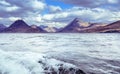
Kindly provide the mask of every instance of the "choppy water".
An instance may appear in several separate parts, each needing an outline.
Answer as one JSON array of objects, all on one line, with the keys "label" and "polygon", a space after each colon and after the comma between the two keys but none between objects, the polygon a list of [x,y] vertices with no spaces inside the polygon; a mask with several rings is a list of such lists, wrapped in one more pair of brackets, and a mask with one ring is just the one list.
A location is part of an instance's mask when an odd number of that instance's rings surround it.
[{"label": "choppy water", "polygon": [[[47,34],[0,34],[0,74],[47,74],[45,70],[46,67],[48,71],[52,71],[48,69],[54,69],[57,73],[61,65],[68,70],[71,68],[84,70],[83,71],[87,74],[120,74],[120,34],[72,34],[68,33],[64,34],[57,34],[51,33]],[[76,72],[71,72],[68,74],[73,74]]]}]

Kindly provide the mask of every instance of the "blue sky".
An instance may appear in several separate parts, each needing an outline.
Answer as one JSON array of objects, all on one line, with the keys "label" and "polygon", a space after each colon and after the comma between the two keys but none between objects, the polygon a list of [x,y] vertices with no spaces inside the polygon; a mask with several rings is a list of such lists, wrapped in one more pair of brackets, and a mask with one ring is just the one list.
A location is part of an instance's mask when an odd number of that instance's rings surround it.
[{"label": "blue sky", "polygon": [[60,1],[50,0],[46,0],[46,4],[50,5],[59,6],[63,9],[67,9],[73,7],[75,5],[65,3]]},{"label": "blue sky", "polygon": [[[48,5],[58,6],[64,10],[69,9],[73,7],[74,7],[74,5],[65,3],[60,1],[52,0],[47,0],[44,2]],[[46,9],[42,12],[43,15],[48,13],[49,11],[50,10]]]},{"label": "blue sky", "polygon": [[81,21],[90,22],[106,23],[113,22],[119,20],[120,20],[120,0],[0,0],[0,23],[3,24],[8,25],[8,26],[16,20],[21,19],[22,19],[28,23],[30,25],[34,24],[37,25],[43,25],[54,26],[61,27],[66,25],[75,18],[80,18]]}]

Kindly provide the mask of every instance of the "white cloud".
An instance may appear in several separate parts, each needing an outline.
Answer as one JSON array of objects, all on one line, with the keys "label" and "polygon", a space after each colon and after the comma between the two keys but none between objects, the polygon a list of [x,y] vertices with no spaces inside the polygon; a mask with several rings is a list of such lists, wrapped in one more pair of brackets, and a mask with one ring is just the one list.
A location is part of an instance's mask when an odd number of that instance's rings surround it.
[{"label": "white cloud", "polygon": [[62,11],[62,8],[58,6],[49,5],[48,8],[49,6],[49,11],[50,13],[54,13]]},{"label": "white cloud", "polygon": [[34,9],[38,9],[43,10],[45,8],[46,4],[40,1],[36,0],[31,0],[30,4],[32,8],[33,7]]},{"label": "white cloud", "polygon": [[20,19],[22,18],[16,17],[9,17],[8,19],[11,21],[15,21]]},{"label": "white cloud", "polygon": [[0,20],[4,19],[0,17]]},{"label": "white cloud", "polygon": [[13,7],[6,7],[6,9],[4,9],[8,12],[11,12],[16,11],[20,8],[16,6],[11,6]]},{"label": "white cloud", "polygon": [[108,0],[109,3],[112,3],[115,4],[120,2],[117,0]]},{"label": "white cloud", "polygon": [[35,18],[36,22],[42,22],[42,21],[41,17],[37,17]]},{"label": "white cloud", "polygon": [[60,13],[56,13],[43,15],[43,19],[46,20],[51,20],[63,18],[67,18],[69,15],[69,13],[67,12],[58,12]]},{"label": "white cloud", "polygon": [[[5,17],[25,17],[30,15],[28,14],[32,14],[37,15],[41,13],[44,9],[45,7],[46,9],[46,5],[43,1],[37,0],[4,0],[0,1],[0,16]],[[2,5],[1,3],[2,1]]]},{"label": "white cloud", "polygon": [[[44,20],[57,22],[61,22],[61,23],[65,22],[69,23],[69,21],[73,21],[71,20],[77,17],[81,19],[82,20],[89,22],[109,22],[113,21],[120,20],[119,17],[120,19],[120,12],[116,11],[112,11],[100,8],[94,8],[90,9],[92,8],[88,8],[84,9],[86,8],[81,9],[80,7],[80,9],[77,7],[73,7],[73,8],[65,10],[66,11],[52,14],[47,14],[42,17]],[[117,18],[116,20],[114,19]],[[119,15],[116,15],[117,14]]]},{"label": "white cloud", "polygon": [[45,22],[41,22],[40,25],[43,25],[51,27],[60,27],[58,28],[66,26],[67,24],[63,22],[59,22],[49,21],[48,22],[44,21]]},{"label": "white cloud", "polygon": [[54,18],[54,14],[45,14],[44,16],[43,14],[43,19],[46,20],[50,20]]},{"label": "white cloud", "polygon": [[0,3],[0,4],[8,6],[11,4],[5,1],[6,0],[1,0]]}]

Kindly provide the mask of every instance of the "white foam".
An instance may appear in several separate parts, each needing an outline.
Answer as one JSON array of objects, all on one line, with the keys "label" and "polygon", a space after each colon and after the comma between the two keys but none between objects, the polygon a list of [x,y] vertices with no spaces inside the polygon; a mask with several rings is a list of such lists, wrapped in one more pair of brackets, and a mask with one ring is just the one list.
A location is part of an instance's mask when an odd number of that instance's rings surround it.
[{"label": "white foam", "polygon": [[[38,53],[28,52],[5,52],[1,50],[0,51],[1,54],[0,55],[1,59],[0,57],[0,71],[2,74],[6,73],[13,74],[44,74],[44,68],[47,67],[51,67],[55,69],[56,70],[58,70],[59,66],[59,64],[64,64],[64,68],[68,68],[75,67],[74,65],[63,62],[55,59],[49,58],[46,57],[46,55]],[[38,63],[38,61],[40,61],[43,63]]]}]

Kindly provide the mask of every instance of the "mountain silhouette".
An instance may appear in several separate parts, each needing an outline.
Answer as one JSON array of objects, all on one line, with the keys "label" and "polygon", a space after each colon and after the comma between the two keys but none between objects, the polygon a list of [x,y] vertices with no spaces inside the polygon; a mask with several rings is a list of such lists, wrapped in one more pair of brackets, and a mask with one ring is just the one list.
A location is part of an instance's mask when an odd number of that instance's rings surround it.
[{"label": "mountain silhouette", "polygon": [[80,21],[81,20],[77,18],[76,17],[73,21],[61,30],[58,32],[67,33],[113,33],[120,32],[120,21],[116,21],[116,22],[110,24],[98,23],[91,23]]},{"label": "mountain silhouette", "polygon": [[40,28],[36,26],[34,27],[30,26],[22,20],[18,20],[16,21],[7,28],[2,31],[2,32],[7,33],[41,33],[46,32]]},{"label": "mountain silhouette", "polygon": [[93,32],[102,33],[117,33],[115,32],[120,33],[120,21],[116,21],[116,22],[103,26],[98,26],[93,28],[89,28],[84,30],[79,31],[81,32],[86,33],[95,33]]},{"label": "mountain silhouette", "polygon": [[80,32],[78,31],[84,28],[87,28],[91,26],[90,23],[81,21],[79,18],[75,18],[72,22],[62,29],[60,32],[73,32],[71,33],[76,32]]},{"label": "mountain silhouette", "polygon": [[57,29],[59,28],[54,27],[44,26],[43,25],[38,27],[39,26],[33,25],[30,26],[22,20],[17,20],[12,24],[8,27],[4,26],[5,25],[0,24],[0,32],[3,33],[50,33],[54,32],[59,33],[120,33],[120,21],[117,21],[110,24],[96,23],[92,23],[84,22],[77,18],[75,18],[72,22],[63,28]]}]

